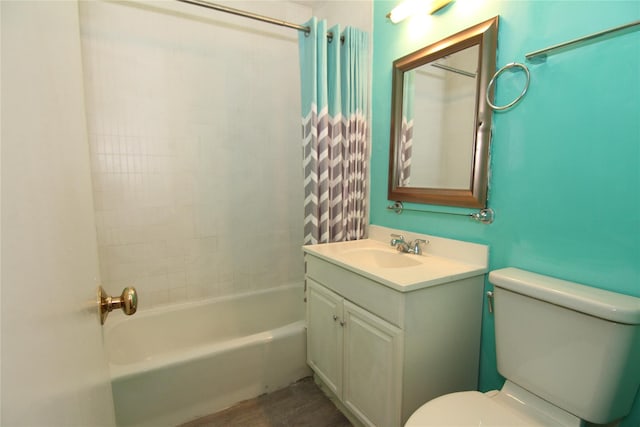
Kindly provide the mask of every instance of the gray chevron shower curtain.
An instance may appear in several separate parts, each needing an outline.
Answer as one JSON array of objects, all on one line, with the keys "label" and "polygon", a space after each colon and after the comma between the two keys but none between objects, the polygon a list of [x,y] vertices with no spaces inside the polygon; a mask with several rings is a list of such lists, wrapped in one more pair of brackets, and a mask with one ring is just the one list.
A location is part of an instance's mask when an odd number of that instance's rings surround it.
[{"label": "gray chevron shower curtain", "polygon": [[402,123],[401,124],[399,157],[400,155],[399,186],[410,186],[410,179],[412,152],[413,136],[413,129],[414,119],[413,121],[414,88],[415,70],[404,72],[403,85]]},{"label": "gray chevron shower curtain", "polygon": [[327,22],[314,18],[305,24],[312,30],[308,33],[299,33],[299,44],[301,76],[303,155],[305,198],[304,203],[304,244],[310,244],[362,239],[364,235],[367,219],[368,141],[369,135],[368,112],[369,59],[368,34],[354,28],[347,27],[342,33],[339,26],[332,27],[329,31],[333,36],[329,41],[327,37]]}]

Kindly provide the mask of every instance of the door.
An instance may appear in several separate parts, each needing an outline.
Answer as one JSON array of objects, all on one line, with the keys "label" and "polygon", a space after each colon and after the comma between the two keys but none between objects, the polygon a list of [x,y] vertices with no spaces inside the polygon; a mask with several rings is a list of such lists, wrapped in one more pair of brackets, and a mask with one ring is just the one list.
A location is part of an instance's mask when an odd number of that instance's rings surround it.
[{"label": "door", "polygon": [[387,426],[400,426],[401,373],[402,331],[398,328],[378,317],[347,301],[344,301],[344,382],[343,399],[346,406],[367,425],[380,427]]},{"label": "door", "polygon": [[4,2],[0,3],[2,51],[1,72],[2,131],[1,162],[1,244],[1,309],[2,351],[1,380],[2,386],[0,424],[8,426],[113,426],[115,422],[108,370],[102,346],[102,331],[97,313],[96,292],[99,274],[84,103],[77,2],[73,1],[57,2]]},{"label": "door", "polygon": [[342,298],[338,295],[310,279],[306,278],[308,284],[307,309],[307,362],[314,371],[338,398],[342,398],[342,372],[343,332],[341,327],[342,317]]}]

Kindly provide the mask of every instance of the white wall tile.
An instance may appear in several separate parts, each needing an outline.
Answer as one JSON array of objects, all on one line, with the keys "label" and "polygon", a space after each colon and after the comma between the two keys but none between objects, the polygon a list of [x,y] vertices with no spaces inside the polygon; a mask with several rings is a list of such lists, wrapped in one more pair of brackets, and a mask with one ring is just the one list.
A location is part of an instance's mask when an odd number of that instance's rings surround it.
[{"label": "white wall tile", "polygon": [[[102,277],[108,287],[137,285],[142,308],[261,289],[302,280],[302,182],[297,32],[174,2],[156,3],[168,13],[153,12],[121,3],[81,2],[81,26],[95,207]],[[307,7],[284,1],[244,2],[234,6],[303,23],[312,14]]]}]

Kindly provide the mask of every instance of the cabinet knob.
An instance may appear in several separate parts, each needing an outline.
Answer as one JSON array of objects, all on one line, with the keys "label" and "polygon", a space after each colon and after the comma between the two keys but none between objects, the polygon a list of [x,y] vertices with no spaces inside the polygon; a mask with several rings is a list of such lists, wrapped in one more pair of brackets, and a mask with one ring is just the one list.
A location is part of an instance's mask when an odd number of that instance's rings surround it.
[{"label": "cabinet knob", "polygon": [[337,321],[338,318],[337,315],[334,314],[333,316],[333,320],[334,322]]},{"label": "cabinet knob", "polygon": [[341,321],[339,322],[341,327],[344,327],[346,323],[345,321]]}]

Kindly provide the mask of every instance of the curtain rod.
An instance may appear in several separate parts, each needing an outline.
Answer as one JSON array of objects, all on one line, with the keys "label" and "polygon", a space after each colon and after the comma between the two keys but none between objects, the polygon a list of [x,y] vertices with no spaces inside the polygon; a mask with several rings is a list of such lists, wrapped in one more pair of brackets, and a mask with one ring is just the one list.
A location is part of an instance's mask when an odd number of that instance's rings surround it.
[{"label": "curtain rod", "polygon": [[[311,30],[310,27],[297,24],[278,19],[273,18],[237,9],[201,0],[176,0],[185,3],[215,10],[236,15],[239,16],[289,28],[304,32],[305,34],[309,34]],[[333,33],[328,31],[327,37],[330,42],[333,38]],[[344,41],[344,36],[341,36],[339,40]]]}]

